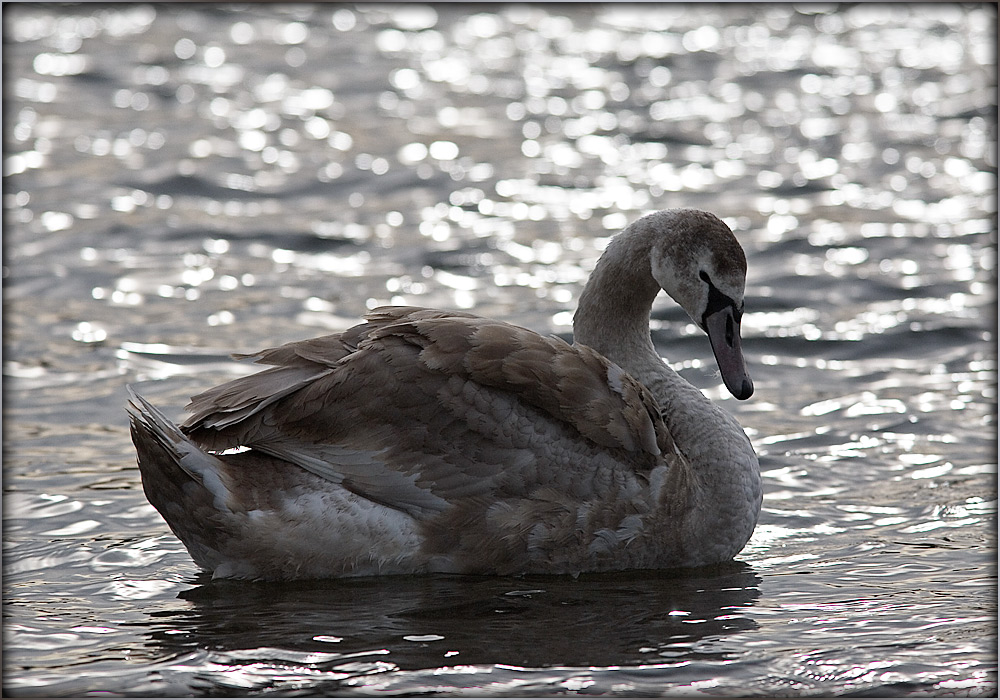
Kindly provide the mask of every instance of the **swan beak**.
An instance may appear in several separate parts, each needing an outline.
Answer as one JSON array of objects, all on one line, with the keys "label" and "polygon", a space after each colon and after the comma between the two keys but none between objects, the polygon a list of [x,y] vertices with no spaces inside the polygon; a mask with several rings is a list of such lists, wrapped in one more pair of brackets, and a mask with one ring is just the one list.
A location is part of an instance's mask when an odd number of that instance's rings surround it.
[{"label": "swan beak", "polygon": [[704,317],[704,326],[707,333],[725,385],[735,398],[742,400],[748,399],[752,395],[754,388],[746,366],[741,347],[740,324],[735,315],[735,309],[730,305]]}]

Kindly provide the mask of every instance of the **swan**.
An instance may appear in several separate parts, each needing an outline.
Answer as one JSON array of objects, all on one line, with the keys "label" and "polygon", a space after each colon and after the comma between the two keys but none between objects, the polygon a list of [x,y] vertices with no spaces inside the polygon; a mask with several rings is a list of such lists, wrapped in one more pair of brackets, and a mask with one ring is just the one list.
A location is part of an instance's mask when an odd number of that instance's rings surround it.
[{"label": "swan", "polygon": [[505,575],[552,574],[703,566],[732,560],[750,539],[761,507],[762,489],[758,458],[739,423],[669,367],[654,349],[648,328],[652,302],[662,288],[709,337],[725,386],[741,400],[754,392],[739,341],[746,270],[745,254],[727,225],[709,212],[680,208],[645,215],[611,239],[582,292],[574,318],[574,343],[469,313],[400,306],[378,307],[347,331],[244,355],[269,368],[207,390],[190,400],[190,416],[179,428],[129,386],[128,411],[144,492],[195,561],[215,578],[278,580],[440,572]]}]

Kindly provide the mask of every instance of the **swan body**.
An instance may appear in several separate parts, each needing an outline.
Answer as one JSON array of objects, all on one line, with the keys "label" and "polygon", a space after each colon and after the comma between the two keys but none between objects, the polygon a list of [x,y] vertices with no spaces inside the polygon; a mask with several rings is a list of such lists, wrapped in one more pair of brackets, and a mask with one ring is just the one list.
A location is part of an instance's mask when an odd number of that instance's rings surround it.
[{"label": "swan body", "polygon": [[218,386],[192,398],[189,418],[179,427],[132,390],[128,407],[144,492],[199,565],[218,577],[270,580],[432,572],[504,574],[557,573],[698,566],[729,561],[742,549],[755,528],[762,497],[758,460],[740,424],[662,362],[649,337],[649,313],[655,295],[665,289],[709,335],[726,386],[740,399],[753,393],[738,337],[746,267],[745,255],[728,227],[713,215],[695,210],[667,210],[641,218],[612,239],[583,292],[574,321],[574,343],[467,313],[411,307],[381,307],[346,332],[283,345],[251,356],[269,369]]}]

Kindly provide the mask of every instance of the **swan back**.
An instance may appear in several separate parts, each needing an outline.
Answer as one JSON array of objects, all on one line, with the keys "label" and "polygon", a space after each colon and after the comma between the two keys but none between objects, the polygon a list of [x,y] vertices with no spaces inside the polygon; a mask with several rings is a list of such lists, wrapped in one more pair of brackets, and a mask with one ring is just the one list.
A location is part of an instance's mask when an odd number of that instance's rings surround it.
[{"label": "swan back", "polygon": [[[416,307],[380,307],[366,316],[367,322],[340,336],[293,343],[254,355],[255,360],[274,368],[230,382],[194,397],[187,409],[193,413],[183,426],[189,435],[216,450],[256,445],[274,433],[293,427],[298,431],[314,430],[313,439],[331,442],[349,438],[354,426],[344,425],[342,436],[335,427],[346,422],[336,414],[349,406],[354,383],[367,376],[394,380],[434,394],[438,383],[468,382],[500,392],[570,426],[596,445],[632,454],[636,460],[654,459],[670,444],[655,399],[642,384],[589,347],[571,345],[555,336],[546,337],[514,325],[458,312],[446,312]],[[420,424],[422,416],[401,411],[399,400],[379,404],[377,386],[368,386],[368,413],[384,411],[378,422],[396,424],[400,430]],[[365,361],[381,363],[394,369],[364,372]],[[340,364],[350,354],[351,365]]]}]

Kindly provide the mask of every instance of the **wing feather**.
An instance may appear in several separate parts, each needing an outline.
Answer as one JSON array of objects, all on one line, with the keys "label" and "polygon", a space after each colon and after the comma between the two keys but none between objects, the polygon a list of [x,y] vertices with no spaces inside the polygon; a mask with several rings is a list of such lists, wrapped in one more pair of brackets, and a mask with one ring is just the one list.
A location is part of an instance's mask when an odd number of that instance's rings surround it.
[{"label": "wing feather", "polygon": [[640,475],[661,463],[672,444],[655,401],[646,388],[594,350],[508,324],[467,314],[408,307],[381,307],[366,317],[367,322],[342,333],[261,351],[253,358],[271,368],[217,387],[193,398],[184,431],[209,449],[248,446],[299,465],[375,501],[414,513],[439,512],[456,499],[474,499],[499,490],[510,495],[548,487],[587,496],[629,472]]}]

